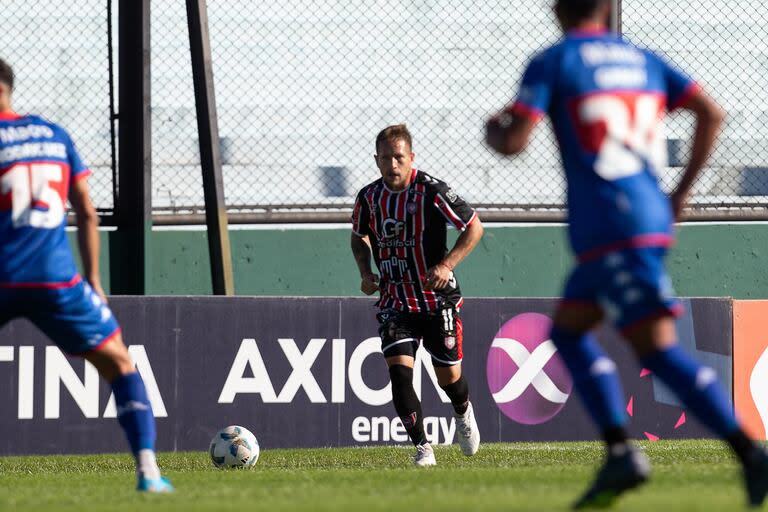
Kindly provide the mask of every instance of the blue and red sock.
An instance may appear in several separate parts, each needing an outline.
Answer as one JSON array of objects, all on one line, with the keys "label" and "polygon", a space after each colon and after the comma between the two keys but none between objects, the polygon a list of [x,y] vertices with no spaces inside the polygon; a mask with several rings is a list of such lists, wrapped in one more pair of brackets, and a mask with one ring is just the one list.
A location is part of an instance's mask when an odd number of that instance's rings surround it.
[{"label": "blue and red sock", "polygon": [[558,350],[560,356],[571,373],[575,386],[591,416],[601,429],[609,445],[625,441],[624,427],[627,421],[624,405],[624,394],[615,364],[604,352],[591,333],[574,334],[553,326],[550,337]]},{"label": "blue and red sock", "polygon": [[156,430],[154,417],[144,384],[138,371],[118,377],[111,384],[116,402],[118,420],[125,433],[133,455],[137,456],[140,450],[155,450]]}]

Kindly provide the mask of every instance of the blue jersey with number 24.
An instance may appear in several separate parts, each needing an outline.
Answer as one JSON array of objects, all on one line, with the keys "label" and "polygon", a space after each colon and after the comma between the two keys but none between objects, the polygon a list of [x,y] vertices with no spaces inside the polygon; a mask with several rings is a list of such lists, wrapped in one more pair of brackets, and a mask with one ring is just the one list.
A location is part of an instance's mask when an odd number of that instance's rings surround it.
[{"label": "blue jersey with number 24", "polygon": [[525,72],[518,97],[511,108],[512,112],[538,119],[546,113],[550,116],[559,146],[568,186],[569,232],[572,248],[583,262],[614,250],[637,247],[664,247],[672,242],[672,214],[668,198],[658,186],[657,172],[666,166],[667,154],[662,128],[663,115],[681,105],[697,89],[693,81],[652,52],[638,48],[614,34],[603,32],[569,32],[563,40],[533,57]]}]

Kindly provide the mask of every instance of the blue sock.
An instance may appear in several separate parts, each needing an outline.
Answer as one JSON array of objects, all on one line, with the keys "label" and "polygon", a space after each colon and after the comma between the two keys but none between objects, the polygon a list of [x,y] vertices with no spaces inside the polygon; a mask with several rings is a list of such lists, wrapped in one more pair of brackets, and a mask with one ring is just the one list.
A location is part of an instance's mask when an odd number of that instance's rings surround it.
[{"label": "blue sock", "polygon": [[685,406],[693,412],[701,422],[722,438],[726,438],[736,432],[739,428],[729,402],[717,380],[716,372],[710,368],[703,366],[682,350],[678,345],[659,351],[642,359],[643,366],[651,371],[657,376],[675,393]]},{"label": "blue sock", "polygon": [[113,381],[111,385],[115,396],[118,420],[127,437],[132,453],[136,456],[140,450],[147,449],[154,451],[156,436],[155,421],[149,400],[147,396],[144,384],[138,372],[134,372],[119,377]]},{"label": "blue sock", "polygon": [[572,334],[553,326],[551,338],[556,347],[561,358],[569,369],[576,387],[589,413],[604,433],[624,426],[627,421],[624,405],[624,396],[622,387],[616,371],[616,365],[604,352],[591,333]]}]

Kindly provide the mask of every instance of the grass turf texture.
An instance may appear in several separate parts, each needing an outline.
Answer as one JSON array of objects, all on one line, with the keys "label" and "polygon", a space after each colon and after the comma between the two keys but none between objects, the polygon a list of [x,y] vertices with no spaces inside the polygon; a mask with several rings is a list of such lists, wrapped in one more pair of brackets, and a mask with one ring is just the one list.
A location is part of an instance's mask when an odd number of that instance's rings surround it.
[{"label": "grass turf texture", "polygon": [[[289,450],[265,450],[253,470],[214,470],[206,452],[161,453],[158,461],[178,489],[174,495],[140,495],[134,491],[133,461],[126,455],[14,457],[0,458],[0,510],[90,511],[101,510],[183,511],[206,510],[248,510],[287,511],[314,510],[367,512],[404,510],[471,511],[566,510],[592,477],[604,454],[598,443],[517,443],[513,444],[484,444],[475,457],[464,457],[456,446],[435,448],[439,467],[418,470],[411,465],[412,448],[393,447]],[[664,441],[643,444],[654,464],[654,476],[648,485],[623,497],[614,509],[644,511],[731,510],[744,508],[745,499],[737,465],[723,444],[715,441]]]}]

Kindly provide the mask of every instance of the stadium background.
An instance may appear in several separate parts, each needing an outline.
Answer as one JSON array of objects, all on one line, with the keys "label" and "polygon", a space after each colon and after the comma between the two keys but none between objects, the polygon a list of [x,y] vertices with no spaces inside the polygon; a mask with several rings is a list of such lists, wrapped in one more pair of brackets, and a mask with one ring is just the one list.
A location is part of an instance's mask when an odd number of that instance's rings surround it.
[{"label": "stadium background", "polygon": [[[571,263],[562,223],[562,184],[548,131],[541,129],[529,154],[513,162],[496,159],[481,143],[482,118],[512,95],[526,56],[556,36],[547,1],[385,0],[251,2],[246,0],[210,0],[209,7],[225,184],[229,208],[236,287],[238,295],[359,295],[348,244],[347,213],[355,188],[377,176],[371,160],[373,135],[384,125],[406,121],[415,132],[419,165],[455,184],[490,222],[483,243],[459,270],[467,296],[552,297]],[[161,453],[161,461],[180,489],[175,501],[139,502],[131,495],[132,463],[128,456],[1,458],[0,508],[107,510],[117,505],[156,510],[222,509],[259,505],[283,510],[355,510],[412,506],[411,497],[426,489],[425,510],[562,508],[602,455],[596,443],[487,444],[477,458],[463,459],[455,447],[437,447],[442,468],[417,480],[401,470],[406,451],[391,447],[366,450],[277,450],[273,447],[317,443],[302,427],[309,425],[347,444],[348,427],[333,421],[357,409],[359,387],[343,385],[344,344],[362,372],[355,350],[374,347],[372,319],[359,312],[372,301],[364,298],[117,297],[112,300],[140,369],[166,400],[167,409],[155,407],[163,450],[194,449],[186,454]],[[767,244],[766,87],[768,6],[754,0],[685,0],[678,2],[623,0],[622,30],[630,38],[657,47],[696,75],[730,113],[720,148],[695,189],[690,223],[682,224],[669,263],[680,296],[765,298],[768,281],[763,268]],[[0,51],[19,71],[18,111],[42,113],[68,127],[95,173],[91,183],[104,228],[102,263],[107,291],[120,292],[116,277],[127,273],[126,235],[116,220],[118,119],[111,100],[117,98],[117,0],[3,1]],[[156,227],[149,234],[146,294],[210,294],[212,289],[206,236],[184,1],[152,0],[152,206]],[[81,360],[67,359],[24,320],[0,332],[0,388],[3,398],[1,454],[124,451],[114,443],[114,407],[107,388]],[[700,437],[699,425],[684,418],[656,379],[633,372],[632,354],[600,332],[622,369],[635,413],[633,431],[656,461],[656,481],[632,510],[699,502],[702,510],[732,508],[737,498],[731,456],[713,442],[663,442],[668,437]],[[735,407],[753,435],[764,439],[768,415],[768,388],[752,382],[768,382],[768,343],[763,335],[768,302],[715,299],[686,299],[687,316],[680,321],[681,342],[729,382]],[[293,378],[297,355],[325,343],[318,363],[293,391],[297,402],[274,404],[250,392],[229,405],[216,398],[235,354],[254,335],[280,396]],[[203,449],[216,426],[232,421],[252,425],[266,448],[256,472],[212,472]],[[507,298],[467,301],[473,339],[482,343],[466,361],[472,377],[484,381],[486,349],[493,331],[513,314],[549,311],[552,299]],[[491,404],[490,381],[473,384],[485,414],[494,414],[514,440],[542,437],[592,438],[590,423],[577,403],[537,431],[506,421]],[[661,174],[667,188],[678,171],[691,121],[683,115],[669,124],[670,167]],[[313,371],[329,404],[308,403]],[[426,406],[446,415],[424,375]],[[394,494],[370,496],[386,470]],[[391,403],[370,408],[371,419],[390,419]],[[285,411],[321,420],[280,421]],[[366,371],[367,385],[380,386],[384,375]],[[240,380],[259,386],[262,381],[244,370]],[[643,432],[650,424],[662,442]],[[342,316],[339,302],[353,306]],[[73,474],[81,486],[72,493]]]},{"label": "stadium background", "polygon": [[[347,248],[347,228],[342,224],[270,226],[261,221],[314,222],[320,217],[344,223],[356,189],[376,177],[371,139],[382,126],[406,121],[414,133],[418,165],[448,181],[482,211],[484,218],[509,222],[562,221],[563,186],[550,133],[542,128],[525,156],[514,161],[497,159],[482,143],[482,118],[513,96],[517,78],[529,54],[557,37],[548,2],[498,1],[286,1],[267,4],[233,0],[208,1],[226,199],[231,219],[249,224],[231,232],[236,293],[247,295],[355,295],[357,280]],[[717,153],[695,188],[690,217],[720,223],[683,225],[669,263],[679,294],[761,298],[768,282],[762,267],[768,233],[763,223],[737,221],[768,218],[768,110],[767,7],[758,1],[682,2],[623,0],[621,27],[628,38],[650,44],[693,73],[728,111],[728,121]],[[18,72],[17,110],[42,113],[68,127],[94,171],[92,190],[105,227],[111,224],[115,201],[116,149],[110,95],[116,99],[117,2],[88,0],[34,3],[13,0],[1,14],[0,48]],[[152,210],[157,224],[202,224],[203,194],[184,2],[153,0],[151,15]],[[468,296],[555,296],[571,260],[560,224],[491,225],[482,245],[460,269]],[[148,294],[205,294],[211,291],[205,231],[167,227],[150,235]],[[666,187],[675,181],[691,127],[687,116],[675,116],[668,126],[669,167],[661,174]],[[106,287],[121,264],[119,251],[108,251],[122,236],[113,231],[103,238]]]}]

